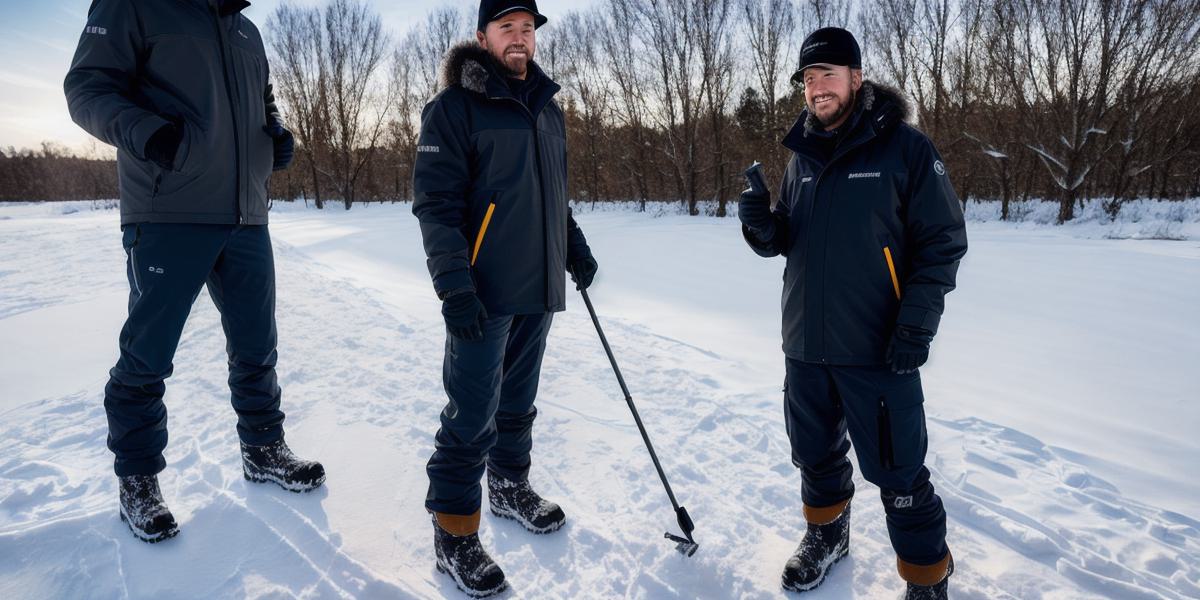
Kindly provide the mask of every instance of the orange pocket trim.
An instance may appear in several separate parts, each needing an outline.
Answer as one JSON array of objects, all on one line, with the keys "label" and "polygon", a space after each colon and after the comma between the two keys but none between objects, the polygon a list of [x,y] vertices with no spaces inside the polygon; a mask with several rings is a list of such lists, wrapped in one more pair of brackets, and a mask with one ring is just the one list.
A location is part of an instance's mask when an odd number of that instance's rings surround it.
[{"label": "orange pocket trim", "polygon": [[484,238],[494,212],[495,207],[495,203],[490,203],[475,242],[471,260],[472,267],[476,261]]},{"label": "orange pocket trim", "polygon": [[901,291],[892,255],[889,247],[884,246],[883,250],[891,278],[895,294],[897,299],[901,299]]}]

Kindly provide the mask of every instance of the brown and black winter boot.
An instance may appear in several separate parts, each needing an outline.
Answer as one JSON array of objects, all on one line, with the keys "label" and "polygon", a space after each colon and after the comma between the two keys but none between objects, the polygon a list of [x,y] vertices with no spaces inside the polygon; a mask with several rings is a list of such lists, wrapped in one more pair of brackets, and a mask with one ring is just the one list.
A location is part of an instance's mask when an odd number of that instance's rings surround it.
[{"label": "brown and black winter boot", "polygon": [[550,533],[561,528],[565,522],[565,514],[557,504],[544,499],[534,491],[527,480],[520,481],[507,479],[493,473],[488,470],[488,493],[490,506],[492,513],[503,518],[515,520],[529,531],[538,534]]},{"label": "brown and black winter boot", "polygon": [[478,536],[480,514],[477,510],[473,515],[455,515],[436,513],[432,515],[435,534],[434,540],[437,570],[450,576],[461,591],[474,598],[484,598],[504,592],[508,587],[504,573],[483,548]]},{"label": "brown and black winter boot", "polygon": [[948,596],[948,579],[954,571],[954,562],[952,556],[948,553],[944,559],[935,565],[925,566],[911,564],[898,559],[898,568],[902,578],[906,579],[907,585],[904,600],[946,600]]},{"label": "brown and black winter boot", "polygon": [[785,590],[796,592],[805,592],[816,588],[824,581],[831,567],[848,554],[850,511],[850,501],[847,500],[835,506],[820,508],[805,506],[805,516],[808,523],[807,532],[795,552],[786,564],[782,577],[782,585]]}]

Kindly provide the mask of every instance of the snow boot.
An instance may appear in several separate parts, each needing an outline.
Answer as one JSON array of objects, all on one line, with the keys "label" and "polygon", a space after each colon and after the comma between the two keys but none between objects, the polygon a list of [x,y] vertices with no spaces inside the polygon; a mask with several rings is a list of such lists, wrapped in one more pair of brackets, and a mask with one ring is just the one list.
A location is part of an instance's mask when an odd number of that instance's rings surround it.
[{"label": "snow boot", "polygon": [[782,577],[782,585],[785,590],[795,592],[805,592],[816,588],[824,581],[830,568],[848,554],[850,510],[849,499],[838,505],[826,508],[805,507],[805,513],[808,524],[806,534],[797,548],[786,564]]},{"label": "snow boot", "polygon": [[434,537],[437,570],[450,576],[461,591],[474,598],[482,598],[499,594],[508,588],[504,573],[483,548],[478,537],[479,515],[477,510],[473,515],[465,516],[433,513]]},{"label": "snow boot", "polygon": [[900,574],[908,582],[904,600],[946,600],[948,596],[948,579],[954,571],[954,563],[952,557],[948,554],[945,560],[932,566],[924,567],[910,564],[900,561]]},{"label": "snow boot", "polygon": [[492,513],[497,516],[517,521],[527,530],[536,534],[546,534],[560,529],[565,523],[565,514],[559,506],[540,497],[532,488],[527,480],[520,481],[507,479],[493,473],[489,469],[488,474],[489,503]]},{"label": "snow boot", "polygon": [[156,543],[176,536],[179,532],[176,521],[166,506],[161,493],[156,475],[133,475],[119,477],[119,516],[137,538],[148,543]]},{"label": "snow boot", "polygon": [[255,482],[272,482],[291,492],[307,492],[319,488],[325,481],[325,470],[319,462],[299,460],[282,439],[267,446],[252,446],[242,443],[241,450],[245,479]]}]

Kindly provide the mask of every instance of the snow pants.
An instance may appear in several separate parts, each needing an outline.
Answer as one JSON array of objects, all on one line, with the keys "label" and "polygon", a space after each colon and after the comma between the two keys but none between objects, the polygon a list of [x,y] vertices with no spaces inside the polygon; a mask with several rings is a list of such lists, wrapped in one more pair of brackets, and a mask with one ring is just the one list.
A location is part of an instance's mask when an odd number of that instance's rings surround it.
[{"label": "snow pants", "polygon": [[842,367],[808,363],[787,358],[784,414],[792,451],[792,461],[802,472],[802,499],[807,508],[818,509],[835,506],[853,497],[852,468],[847,456],[852,442],[864,479],[880,487],[890,541],[900,560],[915,565],[934,565],[947,557],[945,511],[929,480],[931,475],[924,465],[928,442],[919,373],[897,375],[885,367]]},{"label": "snow pants", "polygon": [[173,373],[173,358],[188,315],[202,288],[206,287],[220,314],[227,343],[229,386],[240,440],[252,445],[267,445],[282,438],[284,415],[279,409],[281,395],[276,376],[275,278],[272,249],[267,226],[251,226],[143,223],[123,225],[123,245],[127,255],[127,276],[130,287],[128,316],[119,336],[120,357],[106,386],[104,403],[109,425],[108,447],[115,455],[116,475],[155,474],[166,468],[163,452],[167,444],[167,412],[163,400],[166,379]]},{"label": "snow pants", "polygon": [[534,406],[546,342],[552,320],[552,313],[491,318],[484,323],[482,341],[465,341],[447,334],[443,374],[448,403],[440,415],[441,426],[435,437],[435,450],[426,467],[430,482],[426,502],[427,510],[452,515],[471,515],[480,509],[482,498],[481,480],[486,468],[506,479],[525,480],[531,464],[532,426],[538,412]]}]

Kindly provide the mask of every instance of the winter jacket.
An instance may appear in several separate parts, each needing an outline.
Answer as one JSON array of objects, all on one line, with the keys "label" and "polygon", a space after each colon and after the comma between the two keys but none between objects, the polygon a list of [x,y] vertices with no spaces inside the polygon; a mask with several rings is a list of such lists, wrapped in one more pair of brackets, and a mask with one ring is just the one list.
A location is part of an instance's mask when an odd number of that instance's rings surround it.
[{"label": "winter jacket", "polygon": [[878,84],[865,81],[855,110],[835,143],[806,110],[782,142],[793,151],[773,214],[777,230],[773,238],[765,241],[743,226],[743,233],[750,246],[763,257],[786,255],[782,306],[784,350],[787,356],[802,361],[846,366],[883,364],[887,345],[897,323],[935,333],[944,308],[944,296],[954,288],[958,264],[968,248],[962,209],[937,150],[926,136],[905,122],[910,110],[901,95]]},{"label": "winter jacket", "polygon": [[[63,86],[73,120],[95,137],[117,148],[122,223],[151,222],[217,224],[267,224],[267,185],[273,162],[273,143],[263,126],[278,120],[263,43],[256,27],[239,12],[250,4],[240,0],[93,0],[87,23]],[[184,133],[170,170],[145,159],[145,146],[151,135],[170,122]]]},{"label": "winter jacket", "polygon": [[491,316],[564,311],[567,262],[590,252],[582,232],[575,223],[568,204],[565,124],[562,111],[552,97],[561,89],[531,62],[529,75],[542,81],[530,94],[528,107],[516,99],[488,53],[471,42],[451,48],[443,64],[442,89],[424,108],[414,171],[415,202],[412,209],[420,222],[428,268],[439,298],[462,291],[475,291]]}]

